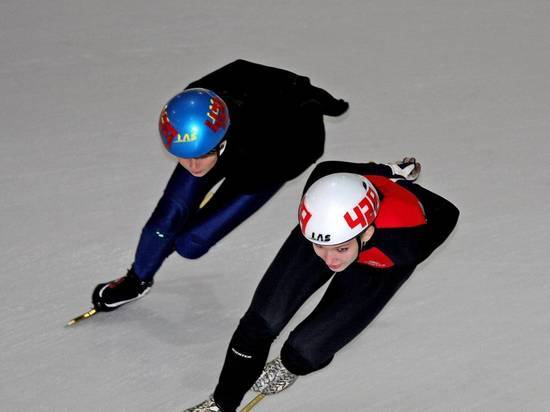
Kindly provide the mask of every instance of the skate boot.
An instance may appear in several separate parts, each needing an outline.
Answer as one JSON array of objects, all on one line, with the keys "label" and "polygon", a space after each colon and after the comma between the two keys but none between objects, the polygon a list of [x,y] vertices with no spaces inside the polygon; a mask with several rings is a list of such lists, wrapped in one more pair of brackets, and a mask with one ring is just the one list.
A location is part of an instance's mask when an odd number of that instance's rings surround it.
[{"label": "skate boot", "polygon": [[218,406],[216,404],[214,400],[213,395],[210,395],[208,399],[201,403],[193,407],[184,410],[184,412],[223,412],[223,410]]},{"label": "skate boot", "polygon": [[261,393],[265,395],[270,395],[278,393],[292,385],[297,380],[298,376],[292,373],[283,365],[280,357],[279,356],[266,364],[260,376],[256,381],[252,388],[253,391]]},{"label": "skate boot", "polygon": [[92,294],[92,302],[96,311],[112,311],[125,304],[138,299],[147,294],[153,284],[153,280],[147,281],[143,281],[138,278],[133,269],[129,269],[127,275],[110,282],[97,285]]}]

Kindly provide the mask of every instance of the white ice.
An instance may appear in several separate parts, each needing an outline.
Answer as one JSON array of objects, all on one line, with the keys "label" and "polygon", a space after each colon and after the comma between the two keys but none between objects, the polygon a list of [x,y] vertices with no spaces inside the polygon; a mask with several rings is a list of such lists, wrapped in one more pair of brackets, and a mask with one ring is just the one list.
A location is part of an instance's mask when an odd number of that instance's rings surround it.
[{"label": "white ice", "polygon": [[[285,1],[1,0],[0,5],[0,327],[0,409],[4,411],[179,411],[204,399],[214,389],[230,335],[247,306],[258,281],[295,221],[297,201],[308,172],[286,186],[270,203],[197,262],[173,256],[163,265],[150,296],[111,314],[102,314],[72,329],[62,327],[68,319],[87,309],[94,284],[122,275],[132,260],[140,230],[153,208],[174,165],[158,140],[157,119],[161,106],[189,82],[239,57],[308,75],[318,85],[351,102],[350,112],[340,119],[327,119],[326,159],[389,161],[413,154],[424,164],[420,183],[452,200],[461,209],[461,221],[451,237],[414,275],[371,326],[336,356],[329,368],[300,379],[295,386],[258,406],[257,411],[548,411],[550,371],[549,236],[550,172],[546,168],[550,155],[550,2],[538,0],[382,1]],[[320,295],[316,295],[277,341],[271,352],[274,357],[290,330],[311,309]],[[272,144],[292,145],[291,131]],[[266,114],[266,125],[276,121]]]}]

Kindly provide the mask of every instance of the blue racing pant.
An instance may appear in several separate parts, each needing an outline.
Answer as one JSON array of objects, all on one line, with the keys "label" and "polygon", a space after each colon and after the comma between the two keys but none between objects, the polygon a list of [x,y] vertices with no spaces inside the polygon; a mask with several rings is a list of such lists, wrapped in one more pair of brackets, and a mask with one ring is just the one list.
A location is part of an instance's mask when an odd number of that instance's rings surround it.
[{"label": "blue racing pant", "polygon": [[178,163],[153,213],[143,228],[136,252],[133,268],[138,277],[143,280],[151,280],[165,259],[174,251],[187,258],[196,259],[203,255],[215,244],[265,204],[280,188],[282,184],[271,185],[253,193],[243,193],[239,188],[239,182],[227,177],[210,200],[203,208],[199,208],[201,201],[213,186],[224,178],[223,165],[218,164],[203,177],[195,177]]}]

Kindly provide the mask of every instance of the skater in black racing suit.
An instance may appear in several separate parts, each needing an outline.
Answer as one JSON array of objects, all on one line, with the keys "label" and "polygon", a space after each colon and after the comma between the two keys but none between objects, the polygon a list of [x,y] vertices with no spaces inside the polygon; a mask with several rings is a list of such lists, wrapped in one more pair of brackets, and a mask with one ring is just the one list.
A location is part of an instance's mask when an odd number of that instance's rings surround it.
[{"label": "skater in black racing suit", "polygon": [[[337,352],[366,328],[413,272],[416,266],[445,241],[457,223],[459,212],[455,206],[442,197],[408,180],[417,177],[411,172],[398,181],[394,167],[372,163],[323,162],[314,169],[305,187],[299,214],[300,224],[293,229],[257,287],[251,303],[231,339],[219,381],[212,398],[187,411],[234,411],[253,384],[255,390],[266,393],[275,393],[291,384],[300,375],[305,375],[327,366]],[[281,350],[280,358],[268,364],[262,374],[271,344],[305,301],[330,279],[328,289],[313,312],[292,331]],[[326,209],[342,207],[343,212],[334,219]],[[347,196],[356,189],[360,197]],[[353,188],[346,192],[345,184]]]}]

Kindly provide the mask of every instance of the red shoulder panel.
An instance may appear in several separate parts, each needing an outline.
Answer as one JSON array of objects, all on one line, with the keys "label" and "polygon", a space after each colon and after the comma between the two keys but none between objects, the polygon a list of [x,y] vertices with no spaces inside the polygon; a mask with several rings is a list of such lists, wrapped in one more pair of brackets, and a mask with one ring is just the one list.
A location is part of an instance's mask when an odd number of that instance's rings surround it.
[{"label": "red shoulder panel", "polygon": [[373,175],[367,175],[367,177],[383,197],[378,215],[375,220],[374,224],[376,228],[397,228],[412,227],[426,224],[426,219],[421,205],[415,195],[386,177]]},{"label": "red shoulder panel", "polygon": [[376,247],[372,247],[364,251],[359,254],[358,261],[359,263],[364,264],[378,268],[388,268],[394,266],[394,262]]}]

